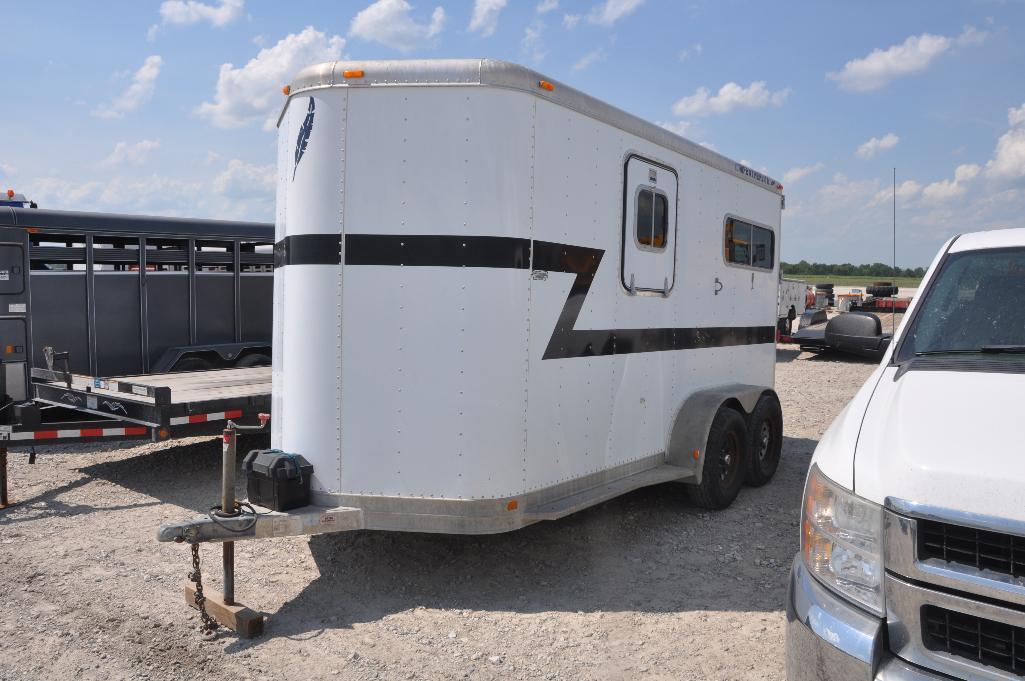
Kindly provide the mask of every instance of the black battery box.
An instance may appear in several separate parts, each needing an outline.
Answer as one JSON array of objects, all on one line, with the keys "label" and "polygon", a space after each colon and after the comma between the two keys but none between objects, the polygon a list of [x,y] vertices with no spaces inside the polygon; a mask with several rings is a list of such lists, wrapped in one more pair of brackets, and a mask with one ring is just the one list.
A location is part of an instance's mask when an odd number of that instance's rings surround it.
[{"label": "black battery box", "polygon": [[251,450],[243,460],[242,468],[246,476],[249,502],[277,511],[284,511],[309,505],[310,501],[310,485],[314,467],[301,455],[287,453],[277,449]]}]

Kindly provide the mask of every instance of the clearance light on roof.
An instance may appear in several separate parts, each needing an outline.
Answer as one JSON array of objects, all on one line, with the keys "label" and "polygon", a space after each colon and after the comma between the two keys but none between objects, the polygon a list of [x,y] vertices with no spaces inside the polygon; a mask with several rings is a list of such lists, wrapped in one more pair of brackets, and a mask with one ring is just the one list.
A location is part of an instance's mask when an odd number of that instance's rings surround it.
[{"label": "clearance light on roof", "polygon": [[13,189],[8,189],[7,192],[7,196],[9,199],[13,198],[13,197],[15,193]]},{"label": "clearance light on roof", "polygon": [[554,91],[555,87],[550,81],[541,80],[537,83],[539,87],[547,91]]},{"label": "clearance light on roof", "polygon": [[286,96],[290,94],[290,85],[286,85],[282,87],[282,91],[285,96],[286,94]]},{"label": "clearance light on roof", "polygon": [[345,70],[342,74],[344,78],[364,78],[364,71],[361,69],[355,69],[353,70]]}]

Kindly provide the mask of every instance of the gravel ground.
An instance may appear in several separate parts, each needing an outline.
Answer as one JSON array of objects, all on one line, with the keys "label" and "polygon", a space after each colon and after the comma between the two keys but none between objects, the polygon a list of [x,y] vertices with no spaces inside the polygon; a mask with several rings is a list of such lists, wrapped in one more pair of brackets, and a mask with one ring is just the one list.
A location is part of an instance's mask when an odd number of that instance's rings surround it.
[{"label": "gravel ground", "polygon": [[[219,440],[202,439],[136,446],[68,446],[43,449],[35,466],[21,453],[11,454],[12,496],[22,503],[0,513],[0,679],[191,679],[203,674],[242,679],[782,679],[784,674],[784,598],[789,564],[797,548],[800,498],[809,458],[823,431],[874,368],[874,364],[835,356],[815,356],[780,346],[776,376],[785,418],[784,455],[777,477],[762,489],[745,489],[730,509],[710,514],[690,505],[678,485],[668,484],[641,490],[559,521],[540,523],[513,533],[480,537],[364,532],[237,544],[237,599],[270,615],[264,637],[247,642],[226,631],[207,641],[198,632],[198,617],[185,604],[181,589],[189,567],[187,547],[154,542],[157,525],[201,513],[218,498]],[[219,588],[219,549],[207,546],[203,552],[206,585]]]}]

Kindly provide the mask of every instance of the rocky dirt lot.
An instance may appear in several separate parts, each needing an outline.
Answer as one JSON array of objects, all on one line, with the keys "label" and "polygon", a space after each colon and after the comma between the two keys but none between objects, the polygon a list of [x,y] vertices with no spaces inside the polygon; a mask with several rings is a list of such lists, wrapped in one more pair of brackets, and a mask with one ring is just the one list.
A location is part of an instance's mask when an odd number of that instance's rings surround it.
[{"label": "rocky dirt lot", "polygon": [[[220,445],[216,438],[132,446],[66,446],[40,450],[38,462],[30,466],[24,453],[11,454],[12,496],[21,503],[0,513],[0,679],[290,679],[782,679],[784,674],[784,598],[789,564],[797,548],[800,498],[809,458],[820,435],[873,369],[875,364],[836,356],[816,356],[780,347],[777,378],[785,419],[784,455],[778,475],[766,488],[744,490],[730,510],[711,514],[691,506],[679,486],[671,484],[641,490],[556,522],[544,522],[510,534],[478,537],[365,532],[241,543],[237,546],[237,599],[269,615],[265,636],[249,642],[224,631],[209,641],[198,634],[198,615],[183,602],[182,587],[189,568],[188,548],[154,541],[157,525],[203,513],[218,497]],[[207,588],[219,589],[219,547],[203,547]]]}]

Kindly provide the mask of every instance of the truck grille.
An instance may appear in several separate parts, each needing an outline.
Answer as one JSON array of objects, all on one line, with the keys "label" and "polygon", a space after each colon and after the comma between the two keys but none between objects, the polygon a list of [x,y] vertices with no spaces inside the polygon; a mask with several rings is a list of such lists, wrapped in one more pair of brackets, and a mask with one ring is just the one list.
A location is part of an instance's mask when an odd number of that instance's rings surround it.
[{"label": "truck grille", "polygon": [[920,559],[933,558],[1018,577],[1025,577],[1025,538],[991,531],[982,530],[929,520],[918,520],[918,536],[919,540],[918,555]]},{"label": "truck grille", "polygon": [[926,647],[1019,675],[1025,676],[1025,628],[1015,626],[953,611],[926,604],[922,609],[922,637]]}]

